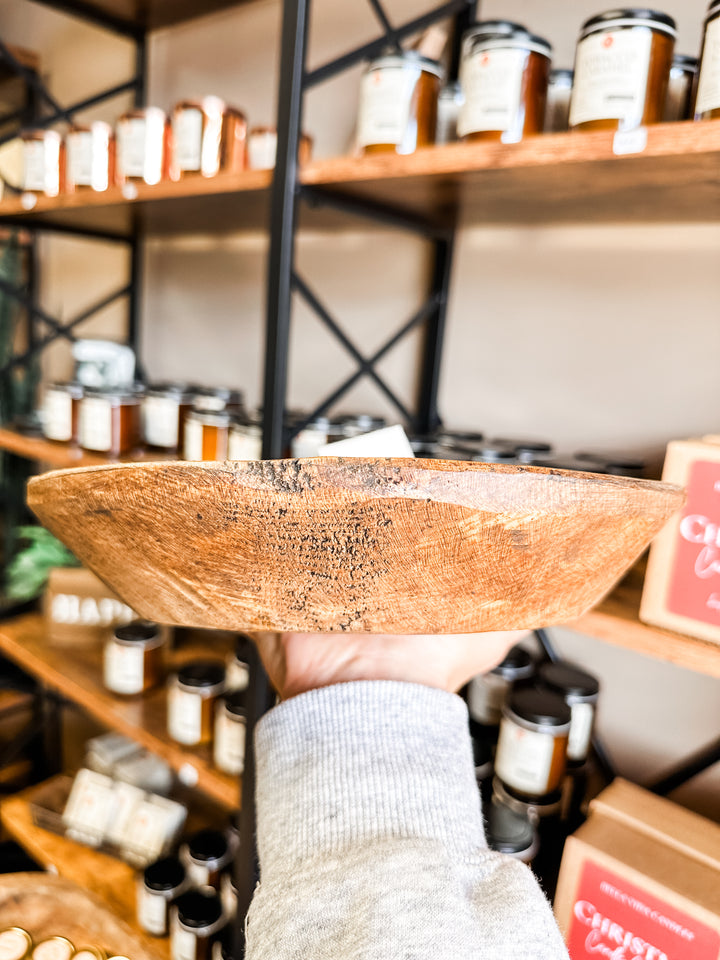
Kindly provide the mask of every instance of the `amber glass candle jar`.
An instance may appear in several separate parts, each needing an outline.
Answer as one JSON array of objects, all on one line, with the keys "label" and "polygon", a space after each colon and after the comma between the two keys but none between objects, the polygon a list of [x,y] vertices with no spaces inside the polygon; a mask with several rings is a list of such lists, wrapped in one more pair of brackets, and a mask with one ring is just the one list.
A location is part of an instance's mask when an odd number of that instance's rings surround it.
[{"label": "amber glass candle jar", "polygon": [[513,688],[504,707],[495,762],[496,773],[502,782],[525,797],[543,797],[559,789],[566,767],[568,738],[570,729],[571,711],[561,696],[551,692],[524,685]]},{"label": "amber glass candle jar", "polygon": [[627,130],[643,125],[660,122],[663,116],[676,35],[676,26],[673,18],[662,13],[642,8],[613,10],[590,19],[583,25],[577,47],[569,123],[572,129],[596,129]]},{"label": "amber glass candle jar", "polygon": [[130,111],[121,116],[116,126],[117,146],[117,176],[120,183],[133,182],[143,182],[150,185],[156,184],[167,177],[170,157],[170,129],[164,111],[156,107],[147,107]]},{"label": "amber glass candle jar", "polygon": [[82,385],[75,383],[53,383],[48,385],[45,391],[43,402],[43,433],[46,438],[53,441],[77,443],[79,439],[79,419],[80,403],[84,393]]},{"label": "amber glass candle jar", "polygon": [[673,58],[670,74],[663,121],[668,122],[684,121],[692,118],[693,110],[693,100],[699,65],[698,59],[687,55],[676,54]]},{"label": "amber glass candle jar", "polygon": [[129,452],[138,445],[140,433],[140,410],[141,396],[134,392],[125,392],[112,389],[104,390],[87,390],[80,402],[79,433],[80,446],[84,449],[95,452],[104,452],[111,456],[118,456]]},{"label": "amber glass candle jar", "polygon": [[241,112],[228,106],[219,97],[210,96],[200,99],[182,101],[174,107],[171,117],[172,139],[172,178],[181,178],[194,173],[211,178],[221,172],[237,172],[246,167],[247,121]]},{"label": "amber glass candle jar", "polygon": [[55,197],[59,195],[64,188],[65,160],[65,148],[60,134],[52,130],[29,130],[21,133],[23,158],[22,190],[27,193]]},{"label": "amber glass candle jar", "polygon": [[145,621],[134,621],[116,629],[113,635],[106,641],[104,653],[104,683],[107,689],[114,693],[126,695],[135,695],[144,693],[160,683],[164,669],[163,656],[164,637],[161,628],[156,624]]},{"label": "amber glass candle jar", "polygon": [[214,411],[193,409],[188,415],[185,424],[184,449],[184,459],[194,461],[222,461],[228,459],[229,441],[231,418],[229,413],[225,410]]},{"label": "amber glass candle jar", "polygon": [[540,683],[563,698],[571,711],[571,725],[569,735],[567,754],[568,761],[572,765],[582,764],[587,758],[590,748],[596,709],[599,693],[599,682],[596,677],[569,663],[560,661],[543,664],[539,671]]},{"label": "amber glass candle jar", "polygon": [[443,73],[441,65],[410,50],[402,53],[384,56],[370,63],[361,81],[358,120],[357,142],[363,153],[394,152],[401,154],[413,153],[417,148],[435,144],[437,117],[437,104]]},{"label": "amber glass candle jar", "polygon": [[187,745],[196,745],[210,742],[213,734],[214,714],[215,702],[224,690],[225,676],[224,663],[215,661],[196,660],[182,666],[171,680],[168,695],[168,731],[171,737],[178,742]]},{"label": "amber glass candle jar", "polygon": [[[273,169],[275,165],[277,148],[277,131],[275,127],[265,126],[256,126],[251,129],[248,135],[248,165],[250,169]],[[308,162],[311,158],[313,142],[311,136],[302,133],[299,140],[298,155],[298,163],[302,165]]]},{"label": "amber glass candle jar", "polygon": [[465,99],[458,116],[458,136],[467,141],[502,140],[506,142],[517,142],[527,135],[543,132],[552,48],[547,41],[529,33],[523,28],[495,33],[489,32],[491,25],[481,23],[467,31],[463,39],[463,52],[460,70],[460,79]]},{"label": "amber glass candle jar", "polygon": [[112,129],[109,124],[99,121],[86,126],[75,126],[67,133],[65,141],[66,151],[66,192],[74,192],[78,190],[90,189],[99,192],[105,192],[115,181],[115,143]]},{"label": "amber glass candle jar", "polygon": [[713,0],[709,7],[705,20],[705,27],[694,114],[696,120],[720,118],[720,2]]}]

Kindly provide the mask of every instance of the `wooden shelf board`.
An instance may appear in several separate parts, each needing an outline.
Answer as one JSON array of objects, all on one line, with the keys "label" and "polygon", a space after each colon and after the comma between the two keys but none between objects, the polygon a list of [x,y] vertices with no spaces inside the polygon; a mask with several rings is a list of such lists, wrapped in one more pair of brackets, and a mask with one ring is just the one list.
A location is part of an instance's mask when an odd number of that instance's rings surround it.
[{"label": "wooden shelf board", "polygon": [[[174,25],[204,15],[236,6],[249,0],[84,0],[83,4],[88,11],[88,19],[92,19],[94,14],[110,16],[119,20],[128,26],[151,30]],[[64,0],[38,0],[46,6],[68,12]]]},{"label": "wooden shelf board", "polygon": [[[43,617],[38,614],[28,614],[0,624],[0,652],[50,687],[86,710],[105,726],[131,738],[164,760],[174,769],[198,778],[196,786],[228,809],[235,809],[240,807],[239,779],[220,772],[213,765],[209,747],[185,748],[168,738],[166,722],[166,692],[163,687],[138,698],[122,698],[114,696],[104,688],[102,681],[102,649],[98,646],[56,647],[46,643]],[[170,655],[170,666],[195,657],[216,656],[223,659],[229,651],[228,635],[207,633],[201,646],[184,645]]]},{"label": "wooden shelf board", "polygon": [[611,594],[602,603],[579,619],[565,626],[609,643],[704,674],[720,678],[720,645],[678,634],[642,623],[639,618],[640,599],[642,591],[643,569],[641,565],[633,569]]},{"label": "wooden shelf board", "polygon": [[148,936],[137,926],[135,900],[135,872],[132,867],[117,858],[97,851],[35,825],[32,815],[31,804],[48,792],[62,777],[31,788],[2,801],[0,805],[0,820],[5,829],[40,865],[62,877],[92,891],[104,901],[112,911],[127,924],[149,952],[160,960],[167,960],[170,954],[168,940]]},{"label": "wooden shelf board", "polygon": [[[44,438],[25,435],[8,428],[0,428],[0,450],[5,450],[22,457],[44,463],[56,468],[68,468],[103,465],[113,461],[105,455],[86,452],[75,446],[46,440]],[[171,454],[139,450],[119,459],[124,462],[133,462],[147,460],[173,460],[178,458]]]},{"label": "wooden shelf board", "polygon": [[[618,158],[613,152],[613,133],[605,131],[575,132],[530,137],[518,144],[485,143],[473,144],[458,143],[422,149],[408,156],[381,154],[364,157],[340,157],[308,163],[301,171],[302,182],[351,199],[390,205],[417,216],[460,225],[595,222],[715,222],[720,202],[720,120],[649,126],[647,145],[642,153]],[[53,199],[40,197],[32,211],[24,211],[20,197],[8,198],[0,204],[0,219],[11,222],[67,226],[131,234],[134,222],[150,236],[186,233],[222,233],[268,229],[271,172],[247,171],[208,179],[197,177],[153,186],[138,185],[136,200],[126,200],[118,187],[101,194],[85,192]],[[302,206],[301,229],[332,230],[356,226],[365,230],[373,222],[320,207],[311,211]]]}]

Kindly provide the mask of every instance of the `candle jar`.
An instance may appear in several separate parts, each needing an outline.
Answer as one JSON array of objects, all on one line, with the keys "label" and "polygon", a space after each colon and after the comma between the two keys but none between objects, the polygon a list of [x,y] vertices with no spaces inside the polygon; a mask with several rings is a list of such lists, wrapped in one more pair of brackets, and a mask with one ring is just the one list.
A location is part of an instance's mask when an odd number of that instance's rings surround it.
[{"label": "candle jar", "polygon": [[209,96],[201,99],[182,101],[174,107],[171,117],[172,137],[173,177],[179,179],[192,174],[199,174],[205,177],[212,177],[222,172],[235,172],[243,170],[246,164],[247,121],[242,113],[228,106],[220,98]]},{"label": "candle jar", "polygon": [[316,457],[320,448],[328,443],[330,439],[331,424],[327,417],[318,417],[310,422],[291,439],[291,454],[293,458],[303,458]]},{"label": "candle jar", "polygon": [[142,426],[143,442],[149,447],[173,452],[179,448],[186,418],[192,406],[190,393],[185,385],[168,383],[155,385],[147,388],[142,407]]},{"label": "candle jar", "polygon": [[694,112],[695,120],[714,119],[720,116],[720,0],[713,0],[710,5],[705,19],[704,38],[699,70],[697,91]]},{"label": "candle jar", "polygon": [[188,880],[195,887],[210,887],[218,893],[220,892],[222,874],[232,859],[232,850],[224,833],[218,830],[204,829],[191,836],[181,848],[180,857],[185,866]]},{"label": "candle jar", "polygon": [[228,459],[231,416],[226,410],[206,411],[193,408],[185,420],[184,449],[184,459],[192,461],[222,461]]},{"label": "candle jar", "polygon": [[32,948],[32,939],[27,931],[19,927],[10,927],[0,931],[0,956],[1,960],[23,960],[31,954]]},{"label": "candle jar", "polygon": [[581,765],[587,758],[590,746],[599,692],[599,682],[597,678],[571,664],[563,662],[544,663],[539,670],[539,680],[541,684],[554,693],[561,696],[570,709],[571,717],[567,753],[568,762],[572,766]]},{"label": "candle jar", "polygon": [[117,175],[120,183],[133,182],[143,182],[150,185],[156,184],[167,177],[170,153],[169,149],[170,135],[166,115],[161,109],[153,106],[129,111],[121,116],[118,121],[116,130],[117,142]]},{"label": "candle jar", "polygon": [[484,727],[497,729],[501,721],[502,713],[508,694],[514,684],[532,677],[535,670],[533,659],[527,650],[517,644],[508,653],[502,662],[491,671],[473,678],[468,685],[467,695],[468,709],[472,719]]},{"label": "candle jar", "polygon": [[572,129],[628,129],[662,121],[676,34],[675,21],[667,15],[644,8],[614,10],[589,19],[582,27],[576,53],[574,82],[571,100],[569,124]]},{"label": "candle jar", "polygon": [[235,649],[229,657],[226,664],[226,676],[225,691],[243,691],[247,689],[249,682],[250,669],[249,665],[251,654],[252,640],[242,633],[236,640]]},{"label": "candle jar", "polygon": [[698,72],[698,59],[690,56],[675,54],[673,58],[670,74],[663,118],[663,122],[676,122],[691,119],[693,114],[693,99]]},{"label": "candle jar", "polygon": [[548,42],[520,28],[511,33],[489,33],[487,24],[478,24],[464,35],[460,75],[465,99],[458,118],[458,136],[467,141],[502,140],[506,142],[517,142],[527,135],[542,132],[543,128],[552,49]]},{"label": "candle jar", "polygon": [[508,855],[525,863],[530,864],[537,853],[539,844],[537,830],[527,814],[511,808],[494,797],[484,810],[487,842],[490,849]]},{"label": "candle jar", "polygon": [[137,915],[138,923],[142,930],[154,936],[166,936],[169,932],[170,913],[171,905],[186,887],[186,873],[183,865],[177,857],[167,857],[158,860],[146,867],[142,876],[138,878],[137,891]]},{"label": "candle jar", "polygon": [[44,435],[47,439],[60,442],[78,443],[79,437],[79,425],[80,403],[83,396],[83,386],[76,383],[52,383],[47,386],[44,396],[42,422]]},{"label": "candle jar", "polygon": [[106,453],[111,456],[119,456],[134,449],[139,441],[140,413],[141,396],[136,392],[125,392],[114,389],[87,390],[80,402],[79,431],[80,446],[85,450]]},{"label": "candle jar", "polygon": [[[276,161],[277,143],[277,133],[276,128],[268,126],[256,126],[251,129],[248,135],[248,165],[250,169],[273,169]],[[301,134],[299,139],[298,152],[298,164],[302,166],[311,159],[313,140],[308,134]]]},{"label": "candle jar", "polygon": [[171,913],[170,956],[172,960],[212,960],[212,945],[214,934],[218,932],[223,924],[222,903],[216,891],[198,891],[185,892],[179,897]]},{"label": "candle jar", "polygon": [[440,146],[457,140],[457,123],[460,110],[464,100],[464,96],[460,82],[456,81],[444,86],[440,91],[438,97],[435,143]]},{"label": "candle jar", "polygon": [[70,960],[75,952],[74,946],[70,940],[61,936],[51,936],[37,943],[34,947],[32,954],[32,960]]},{"label": "candle jar", "polygon": [[523,685],[512,690],[503,710],[495,763],[496,774],[503,783],[527,798],[543,797],[559,789],[565,770],[571,714],[570,709],[561,697],[549,691]]},{"label": "candle jar", "polygon": [[569,114],[573,83],[574,71],[569,69],[552,69],[550,75],[547,96],[544,128],[545,132],[560,132],[567,131],[569,127]]},{"label": "candle jar", "polygon": [[215,701],[224,690],[225,674],[224,666],[220,661],[196,660],[182,666],[171,680],[168,695],[168,731],[171,737],[179,743],[191,746],[210,742],[212,737]]},{"label": "candle jar", "polygon": [[231,424],[228,443],[228,459],[246,461],[262,459],[262,424],[257,420],[237,420]]},{"label": "candle jar", "polygon": [[112,129],[109,124],[98,121],[86,126],[76,126],[70,129],[65,138],[66,156],[66,192],[74,192],[78,190],[90,189],[99,192],[105,192],[115,179],[115,143]]},{"label": "candle jar", "polygon": [[144,693],[159,684],[163,673],[163,654],[164,638],[161,628],[156,624],[145,621],[138,620],[116,628],[114,633],[106,642],[104,650],[104,686],[113,693],[125,695],[135,695]]},{"label": "candle jar", "polygon": [[22,188],[23,192],[50,197],[56,197],[64,190],[65,151],[61,135],[52,130],[29,130],[21,133],[23,162]]},{"label": "candle jar", "polygon": [[244,767],[246,732],[246,695],[242,690],[223,694],[216,706],[216,718],[213,756],[215,765],[224,772],[233,775],[242,774]]},{"label": "candle jar", "polygon": [[358,120],[357,143],[363,153],[390,152],[401,154],[412,154],[417,148],[434,144],[436,131],[438,97],[443,73],[441,65],[412,51],[404,52],[380,57],[370,63],[361,81]]}]

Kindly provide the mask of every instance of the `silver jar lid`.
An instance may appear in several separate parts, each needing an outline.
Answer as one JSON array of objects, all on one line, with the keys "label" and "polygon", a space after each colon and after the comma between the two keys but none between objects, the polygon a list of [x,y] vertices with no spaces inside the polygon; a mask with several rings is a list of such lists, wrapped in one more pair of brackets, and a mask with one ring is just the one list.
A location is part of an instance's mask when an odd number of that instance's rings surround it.
[{"label": "silver jar lid", "polygon": [[386,54],[370,62],[368,66],[368,71],[377,69],[413,66],[425,72],[428,72],[443,80],[444,76],[444,70],[441,64],[436,61],[421,55],[415,51],[404,51],[400,53]]},{"label": "silver jar lid", "polygon": [[606,30],[627,27],[646,27],[662,32],[674,38],[677,36],[676,22],[672,17],[659,11],[646,8],[621,8],[608,11],[588,19],[583,25],[580,35],[581,40],[594,33]]}]

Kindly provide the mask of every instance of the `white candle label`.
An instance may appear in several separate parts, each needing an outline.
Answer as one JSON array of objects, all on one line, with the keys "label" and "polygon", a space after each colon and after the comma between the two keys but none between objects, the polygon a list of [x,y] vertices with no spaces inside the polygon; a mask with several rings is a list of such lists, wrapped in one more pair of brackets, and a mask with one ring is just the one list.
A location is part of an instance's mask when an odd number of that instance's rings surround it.
[{"label": "white candle label", "polygon": [[199,171],[201,167],[203,124],[203,113],[198,108],[186,108],[174,116],[172,123],[176,166],[182,171]]},{"label": "white candle label", "polygon": [[275,132],[268,132],[252,134],[248,139],[248,164],[251,169],[272,169],[275,165],[277,142],[277,136]]},{"label": "white candle label", "polygon": [[19,931],[7,930],[0,934],[0,960],[21,960],[27,951],[28,947],[28,941]]},{"label": "white candle label", "polygon": [[27,191],[45,192],[46,187],[46,167],[45,144],[43,140],[33,140],[24,142],[24,174],[23,189]]},{"label": "white candle label", "polygon": [[110,641],[105,645],[104,662],[104,681],[107,688],[114,692],[124,694],[137,694],[142,692],[144,683],[144,652],[142,648],[137,648],[120,644]]},{"label": "white candle label", "polygon": [[149,892],[141,883],[138,887],[138,920],[141,927],[147,932],[156,936],[163,936],[167,934],[168,904],[162,895]]},{"label": "white candle label", "polygon": [[261,460],[261,437],[238,433],[236,430],[230,433],[228,457],[231,460],[239,460],[244,461],[257,460]]},{"label": "white candle label", "polygon": [[386,67],[381,69],[371,70],[363,76],[361,86],[357,141],[360,147],[375,144],[401,144],[407,131],[413,94],[420,75],[420,70],[406,67]]},{"label": "white candle label", "polygon": [[184,459],[190,461],[201,461],[203,458],[203,428],[202,424],[191,419],[188,419],[185,424],[184,441]]},{"label": "white candle label", "polygon": [[110,451],[112,444],[112,408],[110,403],[102,398],[86,398],[82,400],[80,410],[80,444],[87,449],[105,452]]},{"label": "white candle label", "polygon": [[716,18],[707,25],[703,50],[695,111],[696,115],[720,108],[720,18]]},{"label": "white candle label", "polygon": [[86,769],[81,769],[76,776],[63,815],[63,820],[69,830],[80,833],[86,841],[92,841],[97,844],[103,839],[107,826],[113,815],[115,804],[113,794],[114,784],[110,778]]},{"label": "white candle label", "polygon": [[618,156],[622,156],[635,154],[643,152],[647,146],[648,136],[648,129],[644,125],[631,130],[618,130],[615,134],[613,140],[613,153]]},{"label": "white candle label", "polygon": [[117,159],[120,172],[123,176],[143,178],[145,173],[147,142],[147,125],[144,118],[132,118],[122,122],[118,125],[117,138]]},{"label": "white candle label", "polygon": [[208,885],[210,877],[209,869],[205,866],[189,861],[186,865],[186,872],[188,879],[192,885],[200,887]]},{"label": "white candle label", "polygon": [[587,703],[571,704],[571,725],[569,734],[567,755],[570,760],[577,761],[585,760],[589,751],[594,715],[594,705]]},{"label": "white candle label", "polygon": [[249,668],[248,664],[234,658],[228,663],[226,671],[225,689],[227,692],[234,691],[241,691],[247,689],[249,682]]},{"label": "white candle label", "polygon": [[617,119],[626,127],[639,125],[642,121],[645,103],[653,33],[649,29],[621,30],[594,33],[582,40],[578,45],[570,113],[570,126],[605,119]]},{"label": "white candle label", "polygon": [[499,778],[510,787],[524,792],[530,795],[542,795],[547,792],[555,741],[550,734],[527,730],[511,722],[503,721],[501,725],[496,757],[496,772]]},{"label": "white candle label", "polygon": [[176,687],[171,687],[168,694],[168,730],[170,734],[177,742],[187,745],[197,744],[202,738],[202,698],[198,695],[180,690]]},{"label": "white candle label", "polygon": [[65,442],[72,440],[72,399],[69,393],[62,391],[50,390],[46,392],[43,408],[43,432],[48,439]]},{"label": "white candle label", "polygon": [[195,935],[191,932],[186,931],[180,928],[177,922],[173,926],[171,937],[171,960],[196,960],[197,944]]},{"label": "white candle label", "polygon": [[215,729],[214,758],[215,764],[224,772],[235,775],[243,772],[244,766],[246,731],[246,724],[243,717],[230,718],[221,705],[218,712]]},{"label": "white candle label", "polygon": [[147,397],[143,403],[143,413],[145,442],[149,445],[173,450],[178,444],[179,416],[179,406],[177,400],[165,397]]},{"label": "white candle label", "polygon": [[80,131],[67,135],[67,159],[68,179],[77,185],[86,186],[92,186],[93,162],[93,139],[90,131]]},{"label": "white candle label", "polygon": [[326,431],[309,428],[301,431],[292,439],[292,456],[295,458],[317,457],[321,447],[328,443],[328,439]]},{"label": "white candle label", "polygon": [[462,137],[473,132],[488,131],[521,131],[523,116],[521,112],[521,95],[523,75],[528,56],[527,51],[512,49],[491,49],[480,51],[464,63],[462,71],[462,82],[465,93],[465,101],[460,110],[458,120],[458,135]]}]

